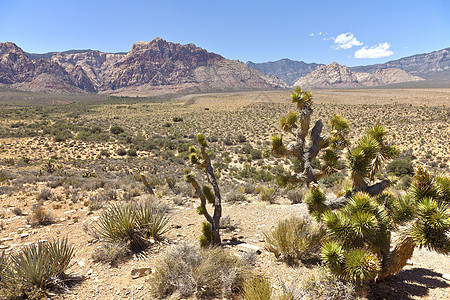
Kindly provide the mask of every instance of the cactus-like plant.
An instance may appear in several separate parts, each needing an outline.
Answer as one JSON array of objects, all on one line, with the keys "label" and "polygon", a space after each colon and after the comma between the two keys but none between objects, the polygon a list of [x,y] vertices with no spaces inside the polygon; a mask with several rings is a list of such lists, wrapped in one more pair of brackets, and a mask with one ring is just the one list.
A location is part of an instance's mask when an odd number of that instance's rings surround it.
[{"label": "cactus-like plant", "polygon": [[[347,148],[347,157],[353,186],[350,195],[354,194],[359,191],[364,191],[373,196],[380,193],[388,186],[389,182],[385,180],[369,186],[369,182],[374,182],[376,173],[381,169],[383,162],[396,156],[398,152],[395,146],[386,143],[385,138],[387,131],[385,127],[378,124],[368,129],[367,133],[361,138],[355,147],[351,148],[348,137],[350,130],[349,121],[338,115],[334,115],[329,121],[329,134],[322,136],[323,124],[321,120],[316,121],[314,126],[310,131],[311,116],[313,112],[311,93],[297,87],[291,95],[291,101],[296,103],[298,113],[290,113],[285,117],[281,117],[280,124],[283,131],[290,134],[294,137],[294,141],[287,145],[283,144],[283,137],[280,133],[271,137],[272,153],[277,156],[292,158],[299,162],[295,169],[294,174],[290,174],[282,181],[294,183],[303,182],[307,184],[316,183],[322,177],[338,171],[339,167],[338,160],[343,150]],[[319,169],[314,168],[313,160],[320,158],[322,162]],[[307,140],[309,135],[309,145]]]},{"label": "cactus-like plant", "polygon": [[[318,219],[323,221],[327,228],[327,232],[330,240],[322,246],[321,257],[332,272],[340,277],[356,281],[367,281],[388,276],[399,272],[411,257],[416,247],[424,247],[446,255],[450,254],[450,211],[438,192],[440,183],[449,179],[441,175],[437,181],[426,171],[419,166],[411,188],[410,194],[405,197],[396,198],[384,193],[375,199],[365,192],[356,192],[344,207],[334,211],[324,209],[325,198],[322,191],[317,188],[309,192],[311,201],[307,202],[311,213]],[[392,251],[390,250],[391,242],[391,231],[400,228],[399,237]]]},{"label": "cactus-like plant", "polygon": [[[296,104],[297,113],[291,112],[285,117],[281,117],[280,124],[283,131],[290,134],[294,137],[294,141],[286,145],[283,142],[283,138],[281,134],[272,135],[272,153],[277,156],[295,158],[299,161],[298,172],[295,174],[287,176],[285,181],[295,183],[300,182],[304,182],[308,184],[311,182],[317,182],[320,177],[333,172],[337,170],[337,152],[348,145],[347,136],[349,132],[349,122],[340,116],[335,115],[330,122],[330,134],[327,136],[322,136],[323,121],[318,120],[310,131],[311,116],[313,112],[312,103],[312,94],[297,87],[291,95],[291,101]],[[320,170],[313,169],[312,161],[317,157],[321,150],[328,148],[322,157],[324,164]],[[311,145],[307,146],[307,138],[309,134]]]},{"label": "cactus-like plant", "polygon": [[[213,246],[219,246],[221,243],[220,230],[220,219],[222,215],[221,196],[219,186],[216,179],[216,174],[212,166],[211,160],[206,150],[208,146],[205,136],[202,134],[198,134],[197,139],[199,145],[199,149],[193,146],[189,147],[189,159],[191,164],[204,172],[210,186],[206,185],[200,186],[193,172],[189,169],[185,170],[185,181],[191,184],[195,191],[195,195],[199,197],[201,203],[197,210],[199,214],[204,215],[208,223],[204,222],[202,225],[202,235],[200,238],[200,243],[202,247]],[[213,216],[208,212],[207,203],[212,204],[214,209]]]}]

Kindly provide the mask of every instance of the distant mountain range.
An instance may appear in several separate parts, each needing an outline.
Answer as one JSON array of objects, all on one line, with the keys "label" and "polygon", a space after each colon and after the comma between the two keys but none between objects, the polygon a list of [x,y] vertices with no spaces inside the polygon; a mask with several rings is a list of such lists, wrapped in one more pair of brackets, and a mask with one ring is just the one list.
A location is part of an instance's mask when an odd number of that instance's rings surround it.
[{"label": "distant mountain range", "polygon": [[94,50],[74,50],[41,54],[27,53],[12,42],[0,43],[0,85],[5,85],[16,89],[56,93],[103,93],[115,95],[148,96],[175,93],[183,93],[229,91],[264,90],[283,88],[300,84],[306,87],[349,87],[372,86],[415,81],[430,81],[439,80],[450,83],[450,48],[425,54],[420,54],[381,64],[348,68],[335,63],[328,65],[283,59],[275,62],[259,63],[249,62],[245,64],[236,60],[228,60],[220,55],[207,51],[192,44],[182,45],[157,38],[150,42],[137,42],[127,53],[107,53]]},{"label": "distant mountain range", "polygon": [[287,83],[287,84],[292,85],[301,77],[306,75],[320,66],[323,66],[323,64],[310,63],[306,63],[302,61],[294,61],[286,58],[274,62],[258,63],[254,63],[250,61],[246,63],[250,67],[265,73],[273,75],[281,79]]},{"label": "distant mountain range", "polygon": [[294,84],[294,86],[300,86],[308,89],[313,88],[360,87],[365,87],[399,83],[419,81],[424,80],[420,77],[412,75],[403,70],[394,68],[384,69],[377,69],[375,73],[352,72],[348,67],[340,65],[334,61],[333,63],[326,66],[320,66],[313,71],[298,79]]},{"label": "distant mountain range", "polygon": [[229,60],[217,54],[209,52],[192,44],[184,45],[168,42],[159,37],[150,42],[139,42],[133,45],[131,51],[127,53],[107,53],[90,50],[74,50],[63,52],[54,52],[43,54],[34,54],[26,53],[12,42],[0,43],[0,83],[24,90],[52,92],[96,92],[113,94],[142,95],[154,95],[170,93],[185,92],[236,91],[283,88],[288,87],[282,80],[253,69],[238,61]]},{"label": "distant mountain range", "polygon": [[[432,81],[446,81],[450,82],[450,48],[440,50],[428,53],[415,55],[387,62],[388,63],[363,66],[350,67],[349,70],[353,72],[375,74],[378,70],[393,69],[391,68],[403,70],[413,75]],[[305,76],[311,72],[325,65],[314,63],[306,63],[302,61],[295,61],[287,59],[283,59],[273,62],[257,63],[247,62],[247,65],[255,69],[278,77],[290,85],[295,85],[299,78]],[[383,85],[388,83],[385,79]]]}]

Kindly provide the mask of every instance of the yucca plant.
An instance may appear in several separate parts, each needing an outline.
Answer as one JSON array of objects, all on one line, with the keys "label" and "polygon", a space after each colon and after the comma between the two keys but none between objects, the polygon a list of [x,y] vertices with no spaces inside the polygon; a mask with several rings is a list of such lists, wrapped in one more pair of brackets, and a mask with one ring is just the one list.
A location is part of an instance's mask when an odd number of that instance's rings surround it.
[{"label": "yucca plant", "polygon": [[[312,96],[311,92],[303,90],[297,86],[291,94],[290,99],[296,106],[297,112],[291,112],[286,117],[282,117],[280,121],[280,125],[283,131],[294,136],[294,141],[287,145],[283,144],[283,138],[281,134],[274,135],[271,140],[272,152],[276,156],[292,158],[298,160],[299,164],[295,173],[287,175],[282,182],[297,183],[301,182],[305,183],[316,182],[322,177],[337,171],[338,152],[348,145],[347,136],[349,132],[349,122],[340,116],[334,115],[330,121],[330,133],[326,136],[322,136],[323,121],[318,120],[310,131],[310,127],[311,117],[313,113],[312,100]],[[318,158],[320,151],[327,149],[322,156],[323,163],[321,169],[314,169],[312,163],[314,159]],[[308,137],[311,141],[311,145],[307,148],[307,141]]]},{"label": "yucca plant", "polygon": [[74,254],[74,248],[68,244],[67,239],[62,239],[61,241],[57,240],[49,242],[40,242],[27,246],[18,253],[11,256],[11,261],[5,270],[7,279],[11,284],[27,287],[32,287],[43,290],[56,286],[65,280],[65,272],[70,268],[70,264]]},{"label": "yucca plant", "polygon": [[136,251],[143,249],[148,245],[149,237],[158,238],[167,231],[167,225],[169,218],[166,213],[157,209],[148,201],[142,201],[140,202],[118,203],[110,205],[102,214],[93,231],[101,238],[108,242],[115,243],[119,242],[127,244],[131,250]]},{"label": "yucca plant", "polygon": [[[220,227],[220,220],[222,216],[221,193],[216,177],[218,175],[214,171],[210,157],[207,151],[208,144],[204,135],[198,133],[197,138],[199,149],[193,146],[189,147],[189,159],[191,164],[195,166],[204,173],[209,185],[200,186],[193,172],[189,169],[185,169],[185,181],[191,184],[195,192],[195,195],[200,198],[200,205],[197,209],[198,213],[205,216],[207,223],[202,223],[202,235],[200,238],[200,243],[203,247],[212,246],[221,246]],[[210,214],[207,207],[207,203],[212,204],[213,208],[213,215]]]},{"label": "yucca plant", "polygon": [[[326,226],[329,239],[322,247],[321,254],[322,259],[333,273],[345,279],[362,282],[385,277],[400,272],[411,257],[415,247],[423,247],[446,255],[450,254],[450,210],[445,202],[441,201],[438,185],[432,176],[419,166],[409,195],[402,197],[396,198],[388,193],[382,193],[375,199],[363,192],[358,192],[349,200],[345,206],[336,211],[327,210],[323,212],[321,219]],[[391,240],[391,230],[400,229],[395,246],[390,252]],[[320,207],[315,210],[316,206],[310,206],[312,213],[317,212]]]}]

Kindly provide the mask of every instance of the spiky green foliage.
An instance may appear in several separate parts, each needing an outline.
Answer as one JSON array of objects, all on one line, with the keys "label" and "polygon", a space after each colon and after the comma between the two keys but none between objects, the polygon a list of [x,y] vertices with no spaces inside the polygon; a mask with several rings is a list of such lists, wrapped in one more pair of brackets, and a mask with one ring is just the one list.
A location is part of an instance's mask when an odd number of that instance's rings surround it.
[{"label": "spiky green foliage", "polygon": [[208,247],[212,245],[212,228],[211,224],[207,222],[203,222],[201,228],[202,235],[199,238],[199,242],[201,247],[203,248]]},{"label": "spiky green foliage", "polygon": [[291,93],[290,98],[292,102],[296,103],[298,109],[301,110],[307,107],[310,107],[312,103],[312,96],[311,92],[303,90],[299,86],[294,89],[294,92]]},{"label": "spiky green foliage", "polygon": [[33,297],[33,295],[39,295],[43,296],[48,289],[61,286],[62,281],[65,279],[65,272],[69,269],[74,253],[74,248],[68,244],[67,239],[62,239],[49,242],[40,242],[25,247],[17,253],[10,256],[2,255],[0,260],[1,276],[1,292],[12,298],[25,297]]},{"label": "spiky green foliage", "polygon": [[[401,197],[395,197],[387,192],[378,195],[375,199],[362,192],[358,192],[349,200],[345,206],[336,211],[324,211],[322,219],[327,228],[328,237],[332,240],[323,245],[321,252],[322,259],[333,273],[343,278],[364,282],[398,273],[405,265],[407,260],[411,257],[416,246],[423,247],[448,255],[450,251],[450,210],[447,204],[441,200],[435,179],[427,172],[419,167],[414,180],[415,184],[408,195]],[[391,230],[401,229],[396,245],[391,252]],[[424,195],[434,195],[434,197],[424,197]]]},{"label": "spiky green foliage", "polygon": [[154,204],[149,201],[144,201],[135,203],[118,203],[110,205],[101,215],[94,229],[97,235],[107,242],[115,243],[119,242],[127,244],[131,250],[139,250],[145,248],[148,244],[148,239],[151,237],[158,238],[168,230],[167,226],[169,219],[166,213],[157,209]]},{"label": "spiky green foliage", "polygon": [[319,256],[318,253],[325,236],[325,229],[313,220],[304,216],[302,217],[293,217],[279,222],[277,226],[269,232],[264,233],[266,245],[266,247],[270,252],[274,253],[277,258],[281,257],[289,263],[292,263],[298,260],[304,260]]},{"label": "spiky green foliage", "polygon": [[434,180],[438,188],[439,200],[443,202],[448,203],[450,204],[450,176],[438,175],[436,176],[435,176]]},{"label": "spiky green foliage", "polygon": [[327,206],[325,204],[326,199],[324,191],[316,184],[311,184],[310,188],[305,196],[304,201],[307,204],[309,212],[316,220],[320,220],[322,218],[322,214],[327,210]]},{"label": "spiky green foliage", "polygon": [[208,202],[209,203],[214,203],[215,201],[215,196],[212,191],[210,187],[205,185],[205,186],[202,187],[202,191],[206,198]]},{"label": "spiky green foliage", "polygon": [[439,202],[432,198],[424,198],[418,202],[417,208],[418,212],[418,219],[413,226],[411,234],[416,244],[420,247],[425,247],[431,250],[435,250],[437,252],[445,254],[450,254],[450,238],[448,234],[450,231],[450,210],[447,205]]},{"label": "spiky green foliage", "polygon": [[[189,159],[191,164],[192,164],[202,171],[203,171],[210,186],[205,185],[200,186],[193,172],[189,169],[185,170],[185,180],[192,185],[196,196],[200,198],[200,206],[198,206],[197,211],[199,214],[204,215],[207,221],[210,225],[210,241],[203,234],[200,240],[201,245],[208,245],[212,243],[217,246],[221,245],[220,230],[220,219],[222,214],[221,195],[217,180],[220,176],[219,170],[214,171],[211,161],[210,154],[206,149],[208,147],[205,136],[202,134],[197,134],[197,140],[200,148],[198,151],[193,145],[189,149]],[[212,215],[208,212],[207,203],[213,204],[214,213]]]},{"label": "spiky green foliage", "polygon": [[398,149],[393,145],[388,144],[383,140],[387,132],[386,128],[382,125],[377,124],[367,130],[366,134],[359,140],[356,146],[347,153],[347,157],[349,164],[349,168],[351,173],[351,177],[353,181],[353,189],[357,191],[360,190],[364,190],[367,186],[368,180],[374,181],[376,173],[381,169],[382,165],[385,161],[393,158],[398,155]]},{"label": "spiky green foliage", "polygon": [[342,149],[348,146],[349,144],[348,135],[350,131],[350,124],[348,120],[339,115],[334,115],[330,120],[330,124],[332,136],[330,142],[331,148],[334,150],[338,149]]}]

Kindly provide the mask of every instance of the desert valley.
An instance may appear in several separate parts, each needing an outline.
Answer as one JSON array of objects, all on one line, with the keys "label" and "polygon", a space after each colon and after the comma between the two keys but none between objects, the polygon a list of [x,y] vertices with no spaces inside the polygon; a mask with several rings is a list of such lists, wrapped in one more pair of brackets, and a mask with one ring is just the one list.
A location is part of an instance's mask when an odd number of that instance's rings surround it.
[{"label": "desert valley", "polygon": [[189,43],[184,45],[157,38],[149,42],[136,42],[128,53],[109,53],[93,50],[74,50],[41,54],[27,53],[13,42],[0,43],[0,254],[0,299],[157,299],[446,299],[450,298],[450,71],[449,48],[375,65],[348,67],[335,62],[328,65],[287,60],[259,63],[230,60]]}]

